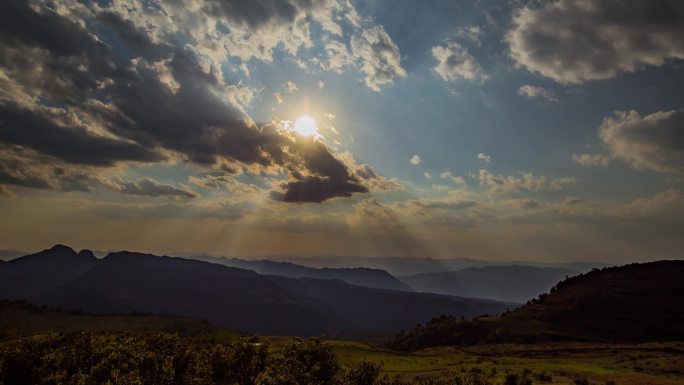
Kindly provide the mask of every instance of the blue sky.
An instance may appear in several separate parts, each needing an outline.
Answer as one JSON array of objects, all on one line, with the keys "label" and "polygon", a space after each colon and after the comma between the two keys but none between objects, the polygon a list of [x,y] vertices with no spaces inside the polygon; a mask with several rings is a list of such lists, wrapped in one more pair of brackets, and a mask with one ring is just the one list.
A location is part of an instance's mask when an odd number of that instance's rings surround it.
[{"label": "blue sky", "polygon": [[[681,257],[684,171],[683,109],[684,9],[677,1],[607,1],[425,1],[239,1],[181,0],[174,2],[115,0],[100,3],[38,0],[5,3],[0,81],[4,89],[0,97],[0,207],[5,214],[0,222],[0,248],[34,250],[60,241],[78,247],[251,256],[278,255],[389,255],[501,259],[632,261]],[[302,115],[314,117],[319,135],[307,138],[294,128]],[[62,42],[49,37],[66,36]]]}]

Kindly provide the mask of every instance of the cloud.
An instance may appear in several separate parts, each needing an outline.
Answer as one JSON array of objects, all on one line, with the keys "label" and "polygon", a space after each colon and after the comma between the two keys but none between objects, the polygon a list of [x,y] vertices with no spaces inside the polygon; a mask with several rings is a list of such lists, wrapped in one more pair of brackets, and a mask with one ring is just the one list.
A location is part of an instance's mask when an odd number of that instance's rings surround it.
[{"label": "cloud", "polygon": [[479,172],[480,185],[487,188],[489,192],[496,193],[510,193],[522,190],[526,190],[534,192],[543,191],[550,191],[561,190],[566,186],[574,184],[576,180],[567,177],[550,179],[545,176],[536,176],[531,172],[521,172],[519,177],[511,176],[495,175],[482,168]]},{"label": "cloud", "polygon": [[324,69],[338,73],[342,73],[343,69],[348,66],[354,66],[355,62],[354,58],[347,47],[345,43],[336,40],[332,40],[326,43],[325,48],[327,59],[327,64],[321,64]]},{"label": "cloud", "polygon": [[231,192],[244,195],[262,192],[260,188],[252,184],[241,182],[234,177],[229,175],[208,175],[201,177],[189,176],[189,182],[204,189],[217,189],[225,187],[229,189]]},{"label": "cloud", "polygon": [[283,83],[283,88],[287,90],[289,93],[293,93],[299,90],[298,89],[297,85],[293,82],[291,81],[287,81],[284,85]]},{"label": "cloud", "polygon": [[576,197],[567,197],[562,201],[561,206],[571,206],[580,204],[584,202],[585,201],[580,198]]},{"label": "cloud", "polygon": [[599,128],[598,135],[608,148],[612,158],[623,160],[636,169],[672,173],[684,173],[684,110],[673,110],[671,111],[660,111],[644,116],[635,111],[616,111],[613,117],[606,117]]},{"label": "cloud", "polygon": [[422,160],[419,155],[415,154],[409,159],[409,162],[413,165],[417,165],[421,164]]},{"label": "cloud", "polygon": [[275,100],[277,104],[282,104],[284,100],[284,99],[281,93],[277,92],[276,91],[273,95]]},{"label": "cloud", "polygon": [[[39,4],[34,7],[25,2],[12,0],[0,3],[0,28],[4,41],[0,49],[0,80],[5,86],[0,93],[0,144],[19,148],[34,156],[34,162],[24,162],[23,169],[3,167],[6,183],[38,187],[91,189],[86,183],[101,183],[100,173],[124,163],[151,163],[167,161],[191,163],[204,168],[220,169],[227,164],[254,172],[280,173],[288,175],[289,185],[302,197],[315,196],[322,183],[326,185],[326,196],[348,196],[349,192],[367,192],[365,188],[324,145],[294,138],[276,124],[255,124],[236,101],[245,99],[241,84],[227,84],[206,66],[197,46],[179,43],[169,35],[174,31],[193,37],[198,31],[175,31],[181,26],[198,27],[192,23],[167,24],[155,13],[134,0],[87,6],[69,2],[73,7],[48,8]],[[287,3],[266,1],[251,5],[228,1],[209,7],[217,14],[247,29],[262,28],[280,30],[275,26],[305,19]],[[144,180],[123,186],[122,192],[168,195],[185,194]],[[163,3],[171,19],[182,16],[207,21],[204,8],[192,15],[172,3]],[[41,166],[47,162],[66,168],[79,168],[63,175],[55,175]],[[316,190],[310,194],[304,191],[308,185]],[[342,188],[338,195],[332,190]],[[143,15],[150,19],[142,23]],[[29,166],[37,171],[26,171]]]},{"label": "cloud", "polygon": [[537,201],[530,199],[508,199],[497,202],[502,205],[520,209],[536,209],[542,207]]},{"label": "cloud", "polygon": [[577,163],[584,166],[607,166],[610,162],[610,157],[602,154],[594,154],[585,153],[581,154],[572,154],[572,159]]},{"label": "cloud", "polygon": [[284,202],[305,203],[309,202],[320,203],[326,200],[337,197],[349,197],[354,193],[367,193],[368,189],[351,178],[347,180],[339,180],[331,178],[315,177],[304,177],[292,182],[288,182],[283,185],[285,192],[273,191],[270,195],[276,200]]},{"label": "cloud", "polygon": [[431,179],[432,177],[433,176],[429,173],[426,172],[423,174],[426,179]]},{"label": "cloud", "polygon": [[527,85],[520,86],[517,91],[517,94],[531,100],[531,99],[540,98],[553,102],[557,102],[558,100],[555,96],[555,92],[551,89],[546,89],[542,87]]},{"label": "cloud", "polygon": [[465,26],[460,28],[457,32],[457,36],[461,38],[466,39],[474,43],[478,46],[481,46],[480,36],[485,32],[478,26]]},{"label": "cloud", "polygon": [[401,66],[401,58],[399,48],[385,31],[382,26],[375,26],[365,30],[361,33],[353,36],[351,42],[352,51],[355,58],[360,58],[361,62],[361,69],[366,75],[364,80],[366,85],[375,91],[379,92],[381,86],[392,84],[396,77],[406,77],[406,72]]},{"label": "cloud", "polygon": [[183,198],[194,198],[198,195],[193,191],[187,187],[177,188],[173,186],[160,183],[151,178],[143,178],[133,182],[126,182],[121,185],[120,191],[125,194],[142,195],[154,197],[165,196],[169,196]]},{"label": "cloud", "polygon": [[432,69],[443,81],[453,81],[462,79],[469,80],[486,80],[487,78],[476,59],[464,48],[458,43],[452,41],[442,45],[434,46],[431,51],[433,56],[439,63]]},{"label": "cloud", "polygon": [[162,156],[153,148],[147,148],[137,143],[110,137],[93,135],[88,130],[87,123],[74,111],[58,107],[36,106],[32,109],[23,107],[8,101],[0,105],[0,142],[30,148],[69,163],[102,166],[110,166],[119,161],[133,161],[146,162],[162,160]]},{"label": "cloud", "polygon": [[487,163],[491,163],[491,156],[487,155],[483,153],[478,153],[477,155],[477,159],[484,161]]},{"label": "cloud", "polygon": [[673,59],[684,59],[684,8],[684,2],[662,0],[646,1],[635,0],[623,1],[561,0],[553,2],[546,2],[538,7],[524,7],[515,13],[512,28],[506,37],[510,50],[510,56],[521,66],[561,83],[576,84],[594,80],[610,79],[622,72],[629,73],[650,66],[660,66]]},{"label": "cloud", "polygon": [[372,191],[383,191],[403,189],[403,184],[398,180],[394,178],[389,179],[381,175],[368,164],[358,164],[350,152],[344,152],[339,154],[339,158],[354,176],[358,177],[360,181]]},{"label": "cloud", "polygon": [[149,204],[131,204],[100,202],[93,204],[87,204],[88,210],[97,217],[113,220],[124,220],[128,222],[135,219],[182,219],[186,220],[197,219],[218,219],[222,220],[231,219],[240,219],[244,217],[249,208],[244,204],[238,204],[225,200],[219,200],[202,203],[172,202]]},{"label": "cloud", "polygon": [[460,176],[456,176],[452,175],[451,171],[447,170],[444,171],[440,173],[440,178],[442,179],[446,179],[450,180],[454,183],[460,185],[466,184],[464,178]]}]

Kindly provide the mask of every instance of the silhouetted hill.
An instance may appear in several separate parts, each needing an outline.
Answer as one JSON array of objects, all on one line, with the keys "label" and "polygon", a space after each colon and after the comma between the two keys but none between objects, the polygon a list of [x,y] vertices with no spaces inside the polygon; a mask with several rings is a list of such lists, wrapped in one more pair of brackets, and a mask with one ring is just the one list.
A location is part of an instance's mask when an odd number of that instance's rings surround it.
[{"label": "silhouetted hill", "polygon": [[[206,319],[215,324],[229,328],[266,334],[312,335],[346,333],[387,333],[425,321],[432,314],[445,313],[469,317],[485,313],[498,313],[509,307],[501,302],[368,288],[350,285],[339,280],[301,279],[261,275],[252,271],[201,261],[126,252],[110,253],[100,261],[92,257],[90,267],[58,286],[39,284],[34,276],[43,276],[44,269],[37,264],[37,275],[31,276],[31,270],[22,271],[23,280],[13,279],[10,273],[5,275],[19,287],[7,297],[24,299],[56,308],[79,310],[89,313],[112,313],[127,314],[133,312],[179,315]],[[68,261],[72,261],[81,266],[81,261],[62,247],[46,250],[40,259],[30,256],[24,258],[50,263],[59,256],[63,263],[54,267],[56,275],[67,276],[60,269],[71,272]]]},{"label": "silhouetted hill", "polygon": [[286,277],[297,278],[338,279],[352,285],[402,291],[413,291],[410,287],[384,270],[360,267],[352,268],[315,268],[299,265],[289,262],[281,262],[265,260],[247,260],[235,258],[229,258],[203,256],[192,258],[229,266],[252,270],[260,274],[269,275],[277,275]]},{"label": "silhouetted hill", "polygon": [[436,317],[425,325],[397,335],[390,345],[398,349],[412,349],[436,345],[469,344],[485,342],[523,342],[572,341],[622,342],[671,341],[684,341],[684,261],[660,261],[655,262],[600,269],[562,281],[548,293],[515,310],[498,317],[483,317],[467,322],[451,316]]},{"label": "silhouetted hill", "polygon": [[319,268],[327,267],[332,268],[343,268],[364,267],[384,270],[396,277],[429,273],[450,272],[472,267],[511,265],[520,265],[544,268],[548,267],[563,268],[585,273],[593,268],[599,268],[611,266],[605,263],[591,262],[556,262],[516,261],[489,261],[467,258],[440,258],[418,257],[365,257],[355,256],[349,257],[325,256],[313,257],[271,258],[272,259],[292,262],[304,266]]},{"label": "silhouetted hill", "polygon": [[110,253],[91,269],[59,289],[36,298],[37,303],[68,309],[78,309],[91,313],[128,313],[134,311],[180,315],[196,318],[204,318],[222,326],[268,334],[290,333],[300,335],[325,333],[337,328],[337,316],[319,303],[308,298],[287,291],[255,272],[199,261],[126,252]]},{"label": "silhouetted hill", "polygon": [[14,259],[3,264],[0,270],[0,295],[5,298],[32,298],[40,294],[54,289],[68,282],[94,266],[98,259],[87,249],[77,253],[72,249],[63,245],[56,245],[51,248],[37,253]]},{"label": "silhouetted hill", "polygon": [[558,282],[566,278],[580,273],[576,271],[562,268],[543,268],[528,266],[511,265],[513,266],[493,266],[466,268],[458,271],[439,273],[421,274],[399,278],[411,286],[415,291],[436,293],[466,297],[495,299],[502,301],[523,303],[549,290]]}]

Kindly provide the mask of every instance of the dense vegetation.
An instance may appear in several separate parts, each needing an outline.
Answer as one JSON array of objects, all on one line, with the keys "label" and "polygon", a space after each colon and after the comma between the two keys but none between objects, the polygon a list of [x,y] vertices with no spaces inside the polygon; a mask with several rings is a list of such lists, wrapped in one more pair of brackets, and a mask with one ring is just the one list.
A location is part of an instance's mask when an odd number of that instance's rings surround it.
[{"label": "dense vegetation", "polygon": [[413,384],[436,385],[487,385],[491,383],[480,371],[473,371],[462,376],[428,377],[410,381],[397,377],[380,376],[380,364],[363,361],[345,370],[341,368],[329,342],[321,338],[293,339],[279,353],[270,352],[268,342],[255,337],[245,338],[231,344],[220,344],[209,340],[182,338],[177,334],[160,332],[79,332],[67,334],[56,333],[26,338],[3,346],[0,350],[0,384],[9,385],[71,384],[148,385],[197,385],[224,384],[247,385],[406,385]]}]

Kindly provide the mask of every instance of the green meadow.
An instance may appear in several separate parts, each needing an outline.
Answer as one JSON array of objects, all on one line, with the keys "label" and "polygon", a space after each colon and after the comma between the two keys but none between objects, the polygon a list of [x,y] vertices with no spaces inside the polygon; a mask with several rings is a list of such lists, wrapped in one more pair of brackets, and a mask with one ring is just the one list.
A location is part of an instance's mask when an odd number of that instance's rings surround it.
[{"label": "green meadow", "polygon": [[[445,347],[424,349],[414,352],[395,352],[370,343],[340,340],[330,340],[341,365],[346,368],[363,361],[369,361],[380,364],[384,374],[409,378],[436,376],[462,375],[474,371],[482,373],[494,383],[503,383],[507,374],[528,372],[535,383],[548,384],[578,384],[585,378],[591,384],[606,384],[631,385],[684,384],[684,343],[657,343],[625,345],[566,343],[522,345],[485,345],[465,348]],[[268,337],[272,350],[277,354],[291,338],[286,337]]]}]

